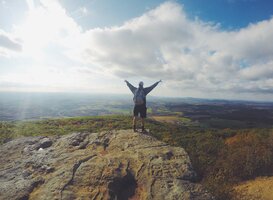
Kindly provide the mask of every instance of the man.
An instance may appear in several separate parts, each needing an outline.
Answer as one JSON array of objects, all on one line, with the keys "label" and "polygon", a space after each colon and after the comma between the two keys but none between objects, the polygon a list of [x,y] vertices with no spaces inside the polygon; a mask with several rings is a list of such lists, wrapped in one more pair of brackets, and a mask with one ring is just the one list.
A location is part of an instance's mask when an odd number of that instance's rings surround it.
[{"label": "man", "polygon": [[141,81],[140,83],[139,81],[139,87],[137,88],[135,87],[126,80],[125,81],[126,83],[129,88],[134,95],[134,97],[133,99],[135,104],[133,112],[134,113],[133,122],[133,129],[135,133],[136,131],[136,120],[138,115],[140,114],[142,126],[142,132],[144,132],[145,131],[144,126],[144,119],[145,119],[147,114],[146,99],[146,95],[154,89],[158,84],[158,83],[162,82],[161,80],[157,82],[149,87],[144,88],[143,85],[145,84]]}]

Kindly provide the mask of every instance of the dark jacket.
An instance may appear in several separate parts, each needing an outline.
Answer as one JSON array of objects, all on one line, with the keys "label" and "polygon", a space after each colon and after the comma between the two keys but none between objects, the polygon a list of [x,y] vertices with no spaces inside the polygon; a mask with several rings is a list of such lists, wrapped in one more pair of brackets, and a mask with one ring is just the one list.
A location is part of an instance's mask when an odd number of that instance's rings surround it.
[{"label": "dark jacket", "polygon": [[[159,81],[150,86],[149,87],[143,88],[145,96],[144,100],[144,104],[146,107],[146,95],[149,93],[158,85]],[[138,88],[135,87],[127,81],[126,82],[126,83],[129,88],[134,95],[135,93],[135,92]]]}]

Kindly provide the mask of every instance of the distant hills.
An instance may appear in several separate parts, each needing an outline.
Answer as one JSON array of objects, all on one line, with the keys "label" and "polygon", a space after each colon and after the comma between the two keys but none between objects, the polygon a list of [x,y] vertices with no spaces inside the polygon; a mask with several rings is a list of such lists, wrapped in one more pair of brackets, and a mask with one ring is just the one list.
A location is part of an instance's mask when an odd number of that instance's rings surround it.
[{"label": "distant hills", "polygon": [[[7,121],[37,119],[56,118],[82,116],[87,116],[122,115],[131,115],[133,106],[132,95],[106,94],[93,94],[71,93],[38,93],[0,92],[0,121]],[[258,102],[250,101],[206,99],[194,98],[177,98],[159,97],[147,96],[148,112],[149,116],[164,116],[175,115],[181,117],[188,118],[196,124],[198,122],[201,126],[222,128],[233,127],[238,128],[272,126],[273,116],[273,102]]]}]

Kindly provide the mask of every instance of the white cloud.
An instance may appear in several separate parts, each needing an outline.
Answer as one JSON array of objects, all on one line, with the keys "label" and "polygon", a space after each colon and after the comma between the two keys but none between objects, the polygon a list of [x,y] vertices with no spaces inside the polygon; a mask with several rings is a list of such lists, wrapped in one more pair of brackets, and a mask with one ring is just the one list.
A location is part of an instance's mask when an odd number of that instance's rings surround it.
[{"label": "white cloud", "polygon": [[24,54],[31,57],[36,58],[41,56],[41,54],[45,54],[46,49],[51,46],[63,48],[70,47],[68,40],[79,37],[81,30],[80,26],[71,18],[67,14],[64,8],[62,8],[58,1],[52,0],[40,0],[40,4],[35,7],[33,0],[28,0],[29,10],[27,14],[26,18],[23,23],[15,27],[15,34],[22,39],[23,43]]},{"label": "white cloud", "polygon": [[[229,31],[221,30],[217,25],[199,20],[190,20],[181,5],[173,2],[167,2],[145,13],[139,17],[129,20],[120,26],[92,29],[84,31],[58,2],[54,0],[40,0],[40,4],[35,6],[32,0],[27,0],[30,9],[24,23],[16,27],[14,34],[22,40],[23,48],[22,55],[40,59],[41,54],[52,62],[58,62],[61,70],[69,68],[70,62],[75,67],[73,73],[77,75],[78,88],[89,88],[86,86],[102,78],[100,91],[104,82],[113,80],[116,85],[111,86],[117,87],[117,79],[134,79],[140,78],[151,82],[162,78],[166,84],[162,88],[165,94],[179,96],[222,97],[256,98],[256,94],[265,94],[266,98],[272,93],[273,87],[273,48],[271,44],[273,40],[273,19],[263,21],[238,30]],[[89,9],[82,7],[77,12],[88,15]],[[48,85],[63,84],[52,80]],[[72,85],[68,81],[62,87]],[[91,76],[93,81],[87,81]],[[51,77],[58,79],[57,75]],[[109,85],[105,86],[105,91]],[[124,91],[121,89],[116,91]]]},{"label": "white cloud", "polygon": [[241,77],[247,80],[253,81],[257,80],[261,80],[272,79],[273,81],[273,59],[265,64],[253,65],[250,67],[245,68],[241,70],[240,69],[240,73]]},{"label": "white cloud", "polygon": [[[84,60],[94,65],[99,66],[107,73],[112,73],[122,78],[135,77],[143,77],[157,79],[161,78],[176,85],[175,93],[179,90],[181,95],[188,88],[202,92],[205,96],[210,91],[221,93],[237,93],[243,90],[250,93],[254,93],[260,90],[263,92],[270,92],[273,87],[268,82],[272,77],[265,71],[271,70],[273,59],[273,47],[271,43],[273,40],[273,19],[266,20],[235,31],[225,31],[210,23],[206,23],[199,20],[194,21],[187,18],[182,6],[176,3],[171,2],[167,2],[137,18],[128,21],[121,26],[101,29],[91,29],[85,33],[86,46],[83,53]],[[249,86],[249,79],[252,79],[251,88]],[[262,81],[254,81],[254,79],[264,80]],[[241,89],[237,91],[236,86]]]},{"label": "white cloud", "polygon": [[9,34],[4,31],[0,29],[0,56],[7,56],[11,54],[13,52],[20,52],[22,50],[22,46],[20,42],[10,34]]},{"label": "white cloud", "polygon": [[29,9],[32,10],[33,10],[35,6],[34,5],[34,0],[26,0],[26,2],[28,6]]}]

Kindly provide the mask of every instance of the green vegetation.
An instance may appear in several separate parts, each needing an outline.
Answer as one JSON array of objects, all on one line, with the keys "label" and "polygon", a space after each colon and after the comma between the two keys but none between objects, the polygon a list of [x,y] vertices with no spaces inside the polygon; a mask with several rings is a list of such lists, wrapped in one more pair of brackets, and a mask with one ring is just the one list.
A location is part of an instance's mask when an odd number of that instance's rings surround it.
[{"label": "green vegetation", "polygon": [[223,200],[227,199],[231,199],[233,185],[242,181],[253,179],[259,176],[272,176],[273,172],[273,129],[229,129],[225,130],[217,129],[206,129],[202,130],[196,131],[173,132],[170,134],[161,135],[160,139],[174,145],[182,146],[189,154],[194,168],[198,174],[198,178],[207,188],[212,193],[219,199]]},{"label": "green vegetation", "polygon": [[[258,129],[215,129],[190,127],[172,124],[173,123],[164,123],[150,119],[148,119],[146,125],[147,129],[149,129],[153,136],[172,145],[183,147],[188,152],[194,168],[198,175],[198,181],[201,181],[205,186],[211,192],[219,199],[223,200],[231,198],[232,192],[232,186],[240,181],[252,179],[258,176],[273,175],[273,129],[268,128]],[[111,116],[81,117],[29,121],[7,122],[0,122],[0,142],[1,144],[11,139],[23,136],[60,135],[76,132],[94,132],[106,130],[121,129],[131,129],[131,116],[121,116],[113,115]]]},{"label": "green vegetation", "polygon": [[29,121],[7,122],[0,122],[0,144],[10,139],[22,136],[37,136],[44,135],[42,136],[58,135],[62,135],[74,132],[95,132],[105,130],[109,130],[117,128],[122,128],[126,129],[130,128],[131,121],[129,117],[121,116],[102,116],[98,117],[95,116],[91,117],[78,117],[70,118],[52,119]]},{"label": "green vegetation", "polygon": [[[30,120],[22,121],[10,122],[0,121],[0,145],[10,140],[18,137],[27,136],[42,136],[61,135],[68,134],[74,132],[94,132],[112,130],[117,129],[132,129],[132,120],[131,116],[119,115],[108,115],[104,116],[78,117],[52,119],[36,120],[28,121]],[[172,132],[179,132],[180,127],[175,127],[169,124],[165,124],[155,121],[151,119],[147,119],[146,124],[146,128],[151,130],[151,132],[156,133],[155,136],[160,138],[161,134],[169,134]]]},{"label": "green vegetation", "polygon": [[147,108],[147,113],[150,114],[153,112],[152,109],[153,108]]}]

